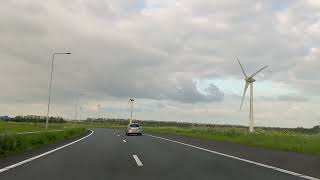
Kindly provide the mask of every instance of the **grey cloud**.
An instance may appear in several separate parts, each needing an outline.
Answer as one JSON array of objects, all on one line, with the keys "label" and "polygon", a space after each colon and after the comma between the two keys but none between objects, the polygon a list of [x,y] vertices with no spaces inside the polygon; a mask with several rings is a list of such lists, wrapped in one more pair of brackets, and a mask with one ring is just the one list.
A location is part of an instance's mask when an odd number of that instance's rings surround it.
[{"label": "grey cloud", "polygon": [[281,101],[289,101],[300,102],[304,102],[309,100],[305,97],[292,94],[289,95],[284,95],[278,96],[278,97],[277,99]]},{"label": "grey cloud", "polygon": [[183,82],[179,82],[178,86],[175,92],[172,94],[167,95],[166,97],[183,102],[189,103],[200,102],[210,102],[219,101],[223,100],[223,96],[224,96],[223,92],[220,91],[218,87],[213,84],[209,84],[211,85],[206,89],[205,90],[207,94],[205,95],[201,93],[197,90],[195,82],[189,81],[181,81]]},{"label": "grey cloud", "polygon": [[309,99],[306,97],[296,94],[293,94],[292,93],[285,95],[280,95],[271,97],[267,97],[261,96],[257,98],[265,101],[275,101],[292,102],[307,102]]},{"label": "grey cloud", "polygon": [[[74,70],[68,75],[75,80],[78,76],[83,77],[83,73],[96,73],[98,77],[113,76],[113,79],[103,79],[109,84],[120,84],[112,81],[121,81],[123,77],[115,77],[114,73],[119,71],[123,74],[128,74],[133,79],[147,79],[143,85],[135,84],[125,81],[126,86],[157,86],[152,84],[154,79],[151,75],[156,74],[162,83],[173,77],[175,72],[180,71],[190,77],[205,78],[213,78],[221,76],[230,76],[239,77],[241,74],[233,56],[239,56],[245,65],[248,73],[255,71],[257,67],[266,64],[270,64],[269,80],[273,76],[279,80],[282,78],[276,74],[282,73],[284,69],[291,69],[307,54],[310,47],[305,46],[304,38],[284,34],[275,29],[278,24],[276,17],[277,11],[273,12],[270,7],[274,6],[275,1],[261,3],[263,11],[257,13],[251,0],[238,3],[207,1],[202,2],[196,1],[187,1],[182,3],[190,10],[174,12],[174,7],[162,10],[169,16],[162,16],[155,18],[138,13],[133,16],[120,10],[132,6],[131,3],[122,2],[109,2],[97,0],[95,1],[76,1],[72,4],[66,3],[63,7],[64,1],[53,2],[21,3],[15,2],[19,7],[19,14],[10,17],[10,13],[15,6],[10,3],[3,6],[6,10],[2,17],[8,23],[4,25],[10,34],[2,34],[1,37],[16,37],[14,38],[4,38],[1,45],[4,53],[9,53],[33,64],[41,64],[45,67],[52,51],[66,48],[74,52],[74,65],[66,64],[64,69]],[[195,23],[189,20],[196,16],[205,17],[208,21],[204,25]],[[84,80],[89,81],[90,88],[96,86],[101,86],[95,82],[95,75],[87,75]],[[213,23],[217,21],[221,21],[226,24],[227,29],[220,31]],[[104,12],[119,15],[117,21],[100,14]],[[77,9],[88,9],[89,15],[80,11],[69,11],[68,6]],[[289,15],[298,16],[299,21],[305,20],[292,8]],[[299,3],[293,2],[290,7],[298,7]],[[172,18],[172,16],[185,17],[181,19]],[[103,19],[103,21],[95,20],[96,16]],[[175,84],[170,86],[164,88],[173,88]],[[93,17],[89,13],[97,13]],[[123,22],[127,22],[125,27]],[[65,81],[70,81],[67,77]],[[307,8],[304,4],[302,7]],[[89,61],[86,65],[85,61]]]},{"label": "grey cloud", "polygon": [[[147,99],[175,101],[182,103],[211,102],[220,102],[227,98],[216,85],[210,85],[202,94],[191,79],[244,78],[234,57],[238,56],[244,65],[248,75],[267,63],[270,67],[259,75],[261,80],[279,81],[306,93],[306,97],[317,95],[320,86],[317,74],[319,67],[319,55],[310,49],[318,49],[319,40],[319,22],[316,15],[319,9],[312,7],[303,1],[285,1],[280,4],[275,0],[261,2],[260,9],[256,7],[256,1],[246,0],[239,2],[223,1],[212,1],[182,0],[177,3],[170,1],[152,1],[147,0],[138,5],[128,1],[78,0],[72,1],[33,1],[29,0],[23,1],[14,0],[2,3],[0,9],[0,19],[2,23],[0,30],[0,71],[0,81],[7,86],[1,88],[0,99],[4,102],[25,103],[29,102],[46,103],[47,97],[48,83],[51,55],[55,51],[72,51],[72,56],[58,56],[55,62],[53,93],[53,102],[69,104],[73,103],[76,95],[87,91],[93,99],[100,100],[112,97],[123,98],[131,96]],[[293,95],[274,98],[283,101],[303,101]],[[227,97],[238,102],[239,98]]]},{"label": "grey cloud", "polygon": [[[90,89],[89,91],[93,91],[97,93],[107,93],[108,95],[121,98],[122,97],[127,97],[131,96],[137,98],[145,98],[159,100],[171,100],[186,103],[208,102],[212,102],[219,101],[223,100],[223,92],[220,91],[219,88],[212,84],[205,90],[208,94],[203,94],[196,88],[196,84],[192,80],[184,79],[178,79],[174,82],[166,81],[166,77],[161,77],[165,79],[159,80],[159,76],[158,78],[150,72],[139,72],[141,73],[145,73],[145,77],[142,79],[136,79],[137,74],[131,74],[126,70],[125,73],[120,77],[118,77],[118,81],[108,81],[111,83],[105,84],[103,83],[99,85],[94,86],[94,89]],[[106,79],[106,77],[103,78]]]}]

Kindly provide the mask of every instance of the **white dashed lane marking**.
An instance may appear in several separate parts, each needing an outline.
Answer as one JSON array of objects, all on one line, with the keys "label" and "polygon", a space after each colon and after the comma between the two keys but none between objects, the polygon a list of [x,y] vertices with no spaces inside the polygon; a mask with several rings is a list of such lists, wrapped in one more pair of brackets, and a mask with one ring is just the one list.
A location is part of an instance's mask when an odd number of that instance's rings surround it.
[{"label": "white dashed lane marking", "polygon": [[138,166],[143,166],[142,162],[140,160],[137,155],[133,155],[133,157],[135,160]]}]

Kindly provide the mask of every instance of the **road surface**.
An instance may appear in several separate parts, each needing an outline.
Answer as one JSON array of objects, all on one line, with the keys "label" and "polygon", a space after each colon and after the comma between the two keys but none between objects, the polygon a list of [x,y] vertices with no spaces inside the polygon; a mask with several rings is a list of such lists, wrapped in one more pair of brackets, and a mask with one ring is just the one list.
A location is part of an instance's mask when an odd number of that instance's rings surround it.
[{"label": "road surface", "polygon": [[86,180],[90,179],[99,180],[123,180],[127,179],[134,180],[176,180],[180,179],[201,180],[211,180],[215,179],[220,180],[239,179],[248,180],[252,179],[267,180],[294,180],[303,178],[288,174],[235,159],[223,156],[180,144],[160,139],[145,135],[141,136],[131,136],[127,137],[123,131],[118,131],[107,129],[94,129],[94,133],[89,137],[62,149],[32,161],[0,173],[0,180],[38,180],[42,179],[51,180]]}]

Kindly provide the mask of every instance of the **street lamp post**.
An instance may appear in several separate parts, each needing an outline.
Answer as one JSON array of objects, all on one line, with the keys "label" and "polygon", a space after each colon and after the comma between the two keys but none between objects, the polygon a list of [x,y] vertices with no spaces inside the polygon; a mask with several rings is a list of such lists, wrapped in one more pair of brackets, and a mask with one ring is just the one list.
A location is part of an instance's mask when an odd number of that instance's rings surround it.
[{"label": "street lamp post", "polygon": [[48,128],[49,115],[50,109],[51,93],[52,84],[53,74],[54,61],[55,55],[64,54],[68,54],[66,55],[72,54],[68,52],[66,53],[53,53],[52,57],[51,70],[50,80],[49,89],[48,104],[47,112],[46,125],[46,131]]},{"label": "street lamp post", "polygon": [[79,97],[79,96],[86,95],[88,94],[82,94],[84,93],[77,95],[76,104],[75,114],[74,121],[76,122],[77,121],[78,111]]},{"label": "street lamp post", "polygon": [[77,120],[78,108],[79,94],[77,97],[76,104],[75,115],[74,119],[74,123],[76,123]]},{"label": "street lamp post", "polygon": [[97,106],[97,121],[100,123],[98,124],[102,123],[103,124],[102,118],[101,120],[99,117],[100,107],[101,107],[99,103]]},{"label": "street lamp post", "polygon": [[135,99],[131,98],[129,99],[129,103],[132,103],[130,104],[131,106],[130,110],[131,109],[130,119],[130,123],[132,123],[132,115],[133,111],[132,113],[133,109],[133,104],[134,100]]}]

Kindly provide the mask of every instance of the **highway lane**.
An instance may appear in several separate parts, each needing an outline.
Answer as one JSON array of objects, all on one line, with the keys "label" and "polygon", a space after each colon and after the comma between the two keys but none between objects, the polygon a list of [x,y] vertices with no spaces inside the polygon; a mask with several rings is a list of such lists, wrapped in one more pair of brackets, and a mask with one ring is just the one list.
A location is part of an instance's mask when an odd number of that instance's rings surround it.
[{"label": "highway lane", "polygon": [[119,180],[128,179],[132,180],[157,179],[214,179],[257,179],[262,180],[276,179],[287,180],[303,179],[294,176],[270,169],[261,167],[237,160],[221,156],[197,149],[166,141],[147,136],[125,136],[124,131],[117,131],[106,129],[94,129],[94,134],[86,139],[63,149],[28,163],[1,173],[0,174],[0,180],[41,179],[53,180],[58,179],[75,179],[79,180],[90,179],[100,180],[111,179]]}]

